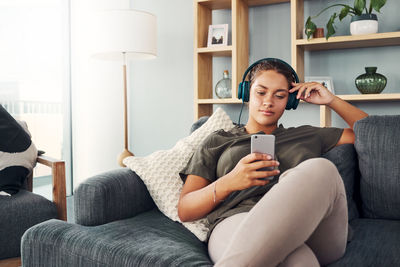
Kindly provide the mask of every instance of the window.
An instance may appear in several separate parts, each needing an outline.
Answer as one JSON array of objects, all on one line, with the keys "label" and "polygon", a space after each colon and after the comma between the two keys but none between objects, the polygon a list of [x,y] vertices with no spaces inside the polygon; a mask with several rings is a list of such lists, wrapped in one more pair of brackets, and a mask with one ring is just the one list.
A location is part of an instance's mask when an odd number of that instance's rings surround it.
[{"label": "window", "polygon": [[[69,3],[65,0],[0,0],[0,103],[17,119],[26,121],[37,149],[45,151],[48,156],[65,160],[67,172],[67,194],[71,193],[70,161],[71,149],[69,120],[70,108],[69,94],[70,90],[70,61],[69,56],[70,52],[69,31]],[[34,191],[39,190],[40,185],[51,183],[49,177],[50,171],[48,167],[39,166],[35,168]],[[51,194],[51,190],[45,193],[46,197]]]}]

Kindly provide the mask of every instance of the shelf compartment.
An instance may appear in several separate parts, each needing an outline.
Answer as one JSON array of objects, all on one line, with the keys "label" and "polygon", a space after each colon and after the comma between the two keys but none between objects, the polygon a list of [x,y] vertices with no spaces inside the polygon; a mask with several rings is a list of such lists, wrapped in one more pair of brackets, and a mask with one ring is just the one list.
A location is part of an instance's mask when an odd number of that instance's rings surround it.
[{"label": "shelf compartment", "polygon": [[305,39],[297,39],[295,43],[297,47],[301,47],[307,51],[321,50],[340,49],[370,47],[389,46],[400,45],[400,31],[396,32],[391,32],[371,34],[364,35],[346,36],[336,36],[330,37],[327,41],[325,37],[321,38],[313,38],[309,40]]},{"label": "shelf compartment", "polygon": [[196,51],[197,53],[202,54],[209,54],[213,56],[227,57],[231,57],[232,55],[232,46],[230,45],[228,46],[221,46],[209,47],[205,47],[197,48]]},{"label": "shelf compartment", "polygon": [[225,9],[231,9],[231,0],[197,0],[197,3],[208,8],[212,10]]}]

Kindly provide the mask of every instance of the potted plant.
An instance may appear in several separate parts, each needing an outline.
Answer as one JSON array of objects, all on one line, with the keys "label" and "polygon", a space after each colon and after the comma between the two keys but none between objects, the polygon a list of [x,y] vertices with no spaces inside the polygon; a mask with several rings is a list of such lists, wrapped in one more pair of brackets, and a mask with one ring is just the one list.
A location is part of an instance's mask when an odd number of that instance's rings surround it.
[{"label": "potted plant", "polygon": [[372,14],[373,10],[380,12],[380,9],[386,4],[386,0],[370,0],[368,9],[366,0],[355,0],[353,6],[342,4],[335,4],[327,7],[320,11],[317,15],[313,17],[309,16],[305,24],[305,34],[307,35],[307,39],[310,39],[317,27],[311,20],[314,19],[329,8],[341,6],[342,8],[339,14],[339,16],[335,11],[326,25],[327,32],[326,39],[333,35],[336,31],[335,32],[334,22],[338,17],[340,21],[348,15],[352,16],[350,30],[352,35],[372,33],[376,33],[378,25],[377,20],[377,16],[374,14]]}]

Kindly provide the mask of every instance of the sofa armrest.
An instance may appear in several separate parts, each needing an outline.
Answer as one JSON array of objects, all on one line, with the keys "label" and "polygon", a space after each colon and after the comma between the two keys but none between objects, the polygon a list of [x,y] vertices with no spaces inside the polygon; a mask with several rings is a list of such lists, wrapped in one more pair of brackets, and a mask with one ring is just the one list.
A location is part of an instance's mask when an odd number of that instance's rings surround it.
[{"label": "sofa armrest", "polygon": [[74,193],[74,201],[75,217],[76,223],[88,226],[99,225],[118,220],[132,217],[142,212],[152,209],[155,205],[146,187],[140,178],[136,173],[127,168],[110,171],[90,178],[80,184]]},{"label": "sofa armrest", "polygon": [[[58,219],[66,221],[67,219],[66,193],[65,163],[65,161],[43,155],[39,155],[36,160],[38,164],[41,164],[51,168],[52,182],[52,202],[57,206]],[[33,192],[33,171],[27,176],[25,188],[29,191]]]}]

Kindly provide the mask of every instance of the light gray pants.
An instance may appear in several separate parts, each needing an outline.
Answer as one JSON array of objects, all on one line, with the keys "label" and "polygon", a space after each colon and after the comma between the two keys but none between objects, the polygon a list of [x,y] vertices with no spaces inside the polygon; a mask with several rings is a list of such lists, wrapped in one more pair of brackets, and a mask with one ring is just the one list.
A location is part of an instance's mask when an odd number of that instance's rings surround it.
[{"label": "light gray pants", "polygon": [[216,266],[227,266],[231,267],[248,266],[283,266],[310,267],[324,265],[331,263],[343,256],[346,247],[348,226],[347,201],[343,182],[334,164],[324,158],[315,158],[303,162],[296,167],[286,171],[280,177],[279,181],[249,212],[237,214],[224,220],[215,227],[210,237],[208,245],[209,254]]}]

